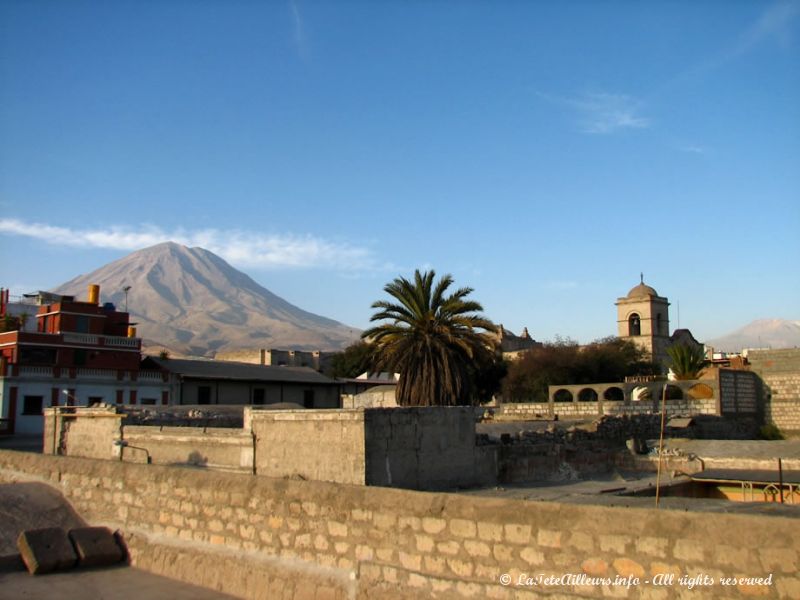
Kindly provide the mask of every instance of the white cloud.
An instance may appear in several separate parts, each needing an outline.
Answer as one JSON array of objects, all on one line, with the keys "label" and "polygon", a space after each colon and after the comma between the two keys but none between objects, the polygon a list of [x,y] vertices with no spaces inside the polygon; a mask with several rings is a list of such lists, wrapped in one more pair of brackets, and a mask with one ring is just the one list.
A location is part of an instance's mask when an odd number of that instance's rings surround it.
[{"label": "white cloud", "polygon": [[308,59],[310,52],[308,40],[305,31],[303,20],[297,4],[296,0],[290,0],[290,9],[293,26],[293,38],[296,49],[301,59],[306,60]]},{"label": "white cloud", "polygon": [[0,219],[0,233],[30,237],[50,244],[81,248],[102,248],[133,251],[167,241],[171,241],[188,246],[199,246],[217,254],[235,265],[262,268],[297,268],[324,267],[345,271],[382,269],[369,249],[344,242],[333,241],[311,235],[283,234],[266,234],[254,231],[209,229],[190,231],[181,228],[169,231],[150,225],[144,225],[137,229],[124,227],[113,227],[102,229],[75,229],[12,219]]},{"label": "white cloud", "polygon": [[629,96],[622,94],[598,93],[588,93],[578,98],[570,99],[566,102],[580,113],[580,124],[584,132],[596,134],[608,134],[624,129],[640,129],[649,127],[650,121],[639,114],[639,102]]},{"label": "white cloud", "polygon": [[583,132],[593,134],[608,134],[627,129],[642,129],[650,127],[650,120],[640,114],[641,102],[628,95],[602,92],[598,93],[586,93],[576,97],[568,98],[562,98],[541,93],[537,94],[546,100],[560,104],[569,108],[577,113],[578,125]]},{"label": "white cloud", "polygon": [[753,25],[742,35],[739,46],[735,49],[736,54],[745,52],[765,39],[774,38],[783,46],[789,46],[792,34],[790,26],[793,20],[800,15],[800,3],[796,0],[790,0],[776,3],[769,7]]}]

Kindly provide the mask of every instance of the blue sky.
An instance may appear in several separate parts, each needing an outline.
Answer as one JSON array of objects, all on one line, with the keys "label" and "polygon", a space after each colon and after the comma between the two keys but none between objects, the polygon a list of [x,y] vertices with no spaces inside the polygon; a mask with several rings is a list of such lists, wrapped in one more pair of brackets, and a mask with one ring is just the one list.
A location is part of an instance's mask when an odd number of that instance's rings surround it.
[{"label": "blue sky", "polygon": [[473,287],[488,316],[516,333],[525,325],[537,340],[567,335],[582,342],[615,333],[615,300],[639,281],[639,274],[672,302],[671,325],[691,328],[699,340],[713,338],[759,317],[800,318],[800,1],[788,2],[252,2],[230,1],[0,2],[0,283],[16,292],[50,288],[144,246],[170,239],[216,252],[271,290],[305,309],[364,328],[386,281],[424,267],[453,274],[457,284]]}]

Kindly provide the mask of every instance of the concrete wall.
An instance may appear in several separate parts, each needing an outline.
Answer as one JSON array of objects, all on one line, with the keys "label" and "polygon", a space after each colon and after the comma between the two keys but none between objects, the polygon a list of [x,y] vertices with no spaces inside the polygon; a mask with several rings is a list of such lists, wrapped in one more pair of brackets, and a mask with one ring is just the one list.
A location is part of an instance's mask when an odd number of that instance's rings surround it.
[{"label": "concrete wall", "polygon": [[786,349],[782,350],[752,350],[748,352],[747,358],[751,365],[751,369],[760,376],[764,384],[764,415],[766,422],[774,424],[782,430],[800,432],[800,349]]},{"label": "concrete wall", "polygon": [[[506,599],[623,597],[633,599],[766,597],[787,599],[800,597],[800,539],[796,534],[796,519],[760,514],[731,514],[563,504],[276,479],[206,471],[0,451],[0,481],[45,481],[62,492],[88,522],[122,528],[136,567],[247,598],[345,599],[459,597]],[[772,574],[771,585],[719,585],[720,577],[765,577]],[[571,575],[576,577],[536,586],[519,585],[520,577]],[[576,580],[581,575],[598,578],[639,578],[639,585],[614,585]],[[702,574],[715,579],[715,585],[689,588],[677,578]],[[643,582],[661,574],[675,574],[673,584],[659,586]]]}]

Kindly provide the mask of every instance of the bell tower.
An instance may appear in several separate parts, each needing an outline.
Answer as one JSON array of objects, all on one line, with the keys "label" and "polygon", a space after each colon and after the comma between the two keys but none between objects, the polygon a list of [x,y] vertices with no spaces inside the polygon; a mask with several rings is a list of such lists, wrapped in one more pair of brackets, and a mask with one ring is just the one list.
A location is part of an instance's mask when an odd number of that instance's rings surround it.
[{"label": "bell tower", "polygon": [[617,308],[618,337],[624,340],[629,340],[648,352],[652,358],[662,364],[666,364],[668,360],[666,349],[669,344],[669,303],[667,298],[659,296],[655,289],[643,283],[643,275],[640,275],[640,283],[630,290],[626,296],[618,298],[615,304]]}]

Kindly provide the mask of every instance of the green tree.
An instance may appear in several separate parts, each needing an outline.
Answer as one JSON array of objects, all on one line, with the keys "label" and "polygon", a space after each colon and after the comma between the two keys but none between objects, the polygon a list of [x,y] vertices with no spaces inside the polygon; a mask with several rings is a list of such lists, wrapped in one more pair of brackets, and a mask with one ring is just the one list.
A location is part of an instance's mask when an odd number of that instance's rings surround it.
[{"label": "green tree", "polygon": [[371,345],[363,341],[359,341],[350,345],[342,351],[336,353],[332,356],[326,369],[325,374],[333,378],[353,378],[370,369],[372,357],[372,349]]},{"label": "green tree", "polygon": [[590,383],[610,383],[623,381],[625,377],[633,375],[656,375],[659,371],[659,366],[651,361],[646,352],[631,342],[614,337],[607,337],[582,346],[570,339],[557,339],[555,343],[548,344],[530,350],[518,360],[511,363],[502,385],[504,400],[512,402],[546,402],[548,398],[548,386]]},{"label": "green tree", "polygon": [[697,379],[705,364],[704,351],[702,347],[692,344],[675,344],[667,348],[667,353],[672,363],[671,368],[677,380],[690,380]]},{"label": "green tree", "polygon": [[374,367],[376,371],[398,372],[401,376],[397,386],[397,403],[402,406],[458,405],[475,402],[475,378],[471,371],[482,360],[493,353],[496,341],[488,332],[496,333],[496,326],[481,314],[482,305],[466,298],[473,290],[467,286],[447,295],[448,289],[453,283],[453,276],[445,275],[434,285],[435,271],[417,272],[412,282],[400,276],[383,288],[394,301],[377,301],[371,306],[378,311],[371,317],[371,321],[389,321],[369,329],[362,334],[362,338],[371,340],[374,346]]}]

